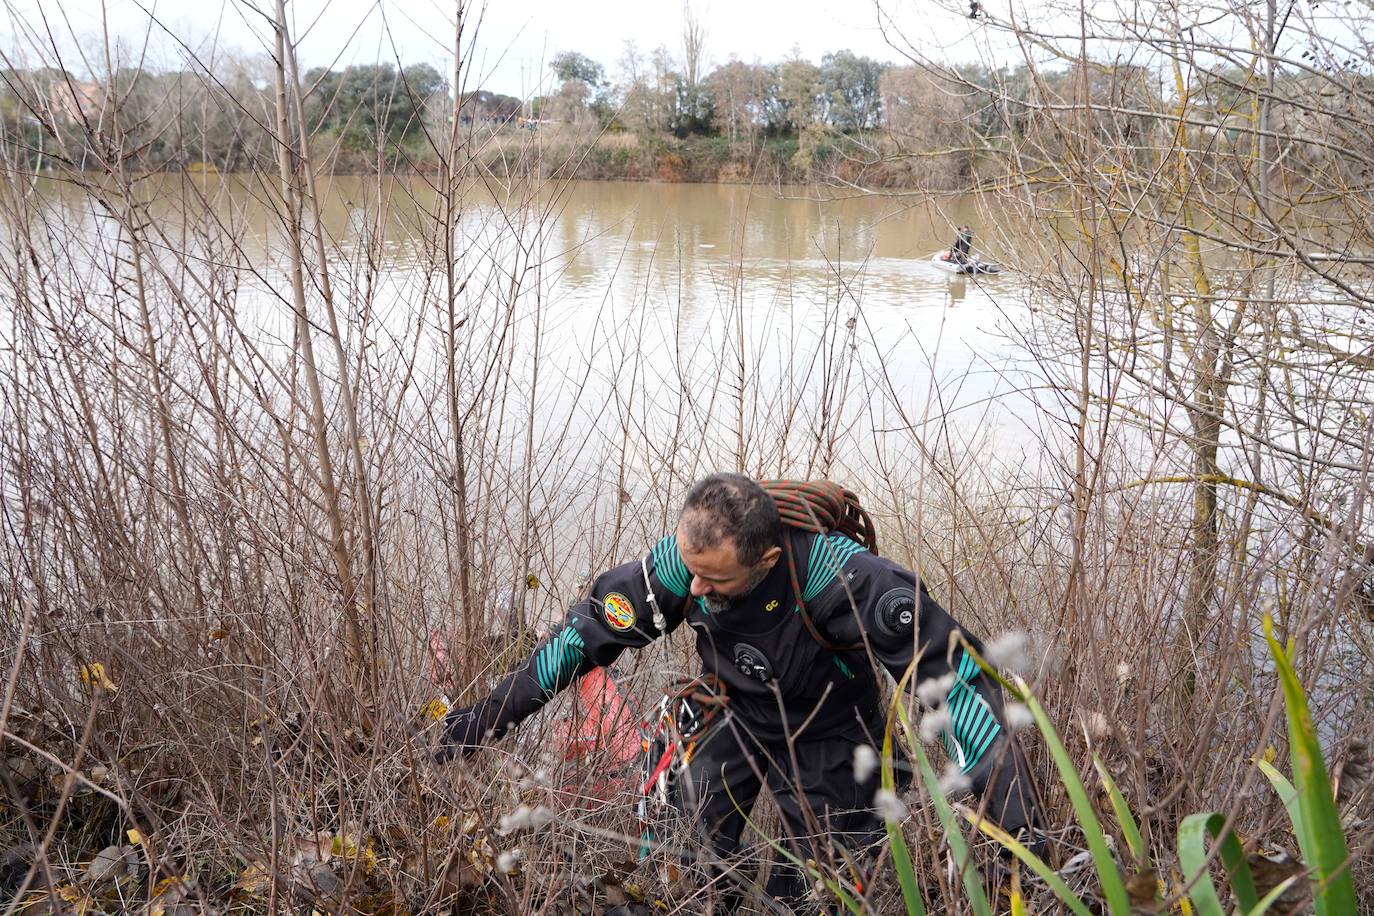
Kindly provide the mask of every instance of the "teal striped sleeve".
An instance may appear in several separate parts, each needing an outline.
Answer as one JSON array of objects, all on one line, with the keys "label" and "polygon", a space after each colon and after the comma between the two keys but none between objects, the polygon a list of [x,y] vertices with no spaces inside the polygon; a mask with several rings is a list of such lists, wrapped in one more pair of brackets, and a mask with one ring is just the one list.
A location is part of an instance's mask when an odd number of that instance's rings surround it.
[{"label": "teal striped sleeve", "polygon": [[949,727],[942,736],[942,742],[951,759],[965,774],[975,767],[1002,730],[999,720],[988,702],[973,684],[980,674],[980,668],[967,652],[961,652],[961,659],[956,671],[955,682],[945,701],[951,720]]},{"label": "teal striped sleeve", "polygon": [[803,590],[803,601],[811,602],[838,578],[839,573],[854,556],[866,552],[861,545],[837,533],[814,538],[807,566],[807,580]]},{"label": "teal striped sleeve", "polygon": [[676,536],[672,535],[660,539],[651,550],[653,571],[660,584],[678,598],[685,599],[689,596],[691,577],[680,554]]},{"label": "teal striped sleeve", "polygon": [[579,632],[571,626],[564,626],[551,637],[534,655],[531,661],[531,668],[536,682],[545,693],[551,696],[570,684],[577,676],[582,665],[587,659],[585,642]]}]

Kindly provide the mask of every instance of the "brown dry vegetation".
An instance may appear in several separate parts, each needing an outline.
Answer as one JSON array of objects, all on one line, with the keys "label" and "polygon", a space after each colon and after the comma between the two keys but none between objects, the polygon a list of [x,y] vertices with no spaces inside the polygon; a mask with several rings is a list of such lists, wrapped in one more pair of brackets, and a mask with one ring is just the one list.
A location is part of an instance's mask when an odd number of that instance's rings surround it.
[{"label": "brown dry vegetation", "polygon": [[[746,335],[747,273],[725,278],[709,338],[688,341],[655,309],[589,354],[580,374],[549,377],[544,356],[557,280],[544,239],[566,196],[558,179],[501,185],[483,161],[546,166],[538,137],[492,146],[455,120],[424,138],[438,168],[421,190],[380,177],[354,208],[347,238],[326,233],[289,36],[281,28],[271,110],[241,112],[268,136],[275,165],[223,181],[153,179],[131,166],[139,152],[117,108],[49,178],[31,172],[27,149],[5,148],[0,266],[0,527],[2,531],[0,902],[9,912],[421,912],[574,913],[643,893],[682,913],[706,912],[715,891],[704,880],[668,887],[655,864],[634,862],[640,825],[628,792],[593,804],[610,766],[555,752],[570,697],[470,764],[432,766],[433,699],[469,700],[518,659],[591,571],[638,553],[671,523],[684,488],[710,469],[843,480],[863,494],[889,554],[917,569],[956,616],[981,634],[1028,630],[1036,649],[1025,670],[1087,774],[1090,748],[1103,755],[1140,820],[1171,910],[1185,888],[1172,853],[1180,816],[1200,809],[1226,811],[1257,850],[1295,849],[1282,809],[1250,761],[1284,745],[1281,704],[1256,632],[1263,607],[1291,638],[1333,763],[1371,729],[1370,385],[1372,107],[1360,68],[1307,59],[1253,52],[1275,20],[1238,19],[1260,39],[1206,58],[1163,18],[1158,32],[1122,35],[1120,48],[1151,48],[1150,61],[1094,58],[1056,46],[1075,66],[1039,75],[1016,128],[978,153],[998,166],[986,189],[1036,230],[1037,247],[1005,240],[1030,277],[1021,368],[1039,392],[1028,423],[1042,448],[1030,462],[1007,462],[996,431],[955,423],[939,402],[910,404],[840,278],[817,323]],[[962,911],[929,801],[913,795],[908,831],[932,912]],[[685,639],[627,659],[620,679],[641,703],[691,664]],[[1343,795],[1358,887],[1370,887],[1370,791],[1348,778]],[[1060,865],[1083,845],[1047,760],[1032,739]],[[1180,82],[1161,107],[1141,110],[1131,101],[1143,65]],[[463,86],[471,40],[459,10],[453,85]],[[389,274],[383,252],[400,240],[414,259],[404,279]],[[871,912],[896,912],[896,888],[882,879]],[[958,71],[925,68],[952,93],[969,87]],[[246,225],[247,201],[277,215],[267,228]],[[435,683],[435,630],[451,663]],[[78,187],[80,200],[52,193],[52,179]],[[1039,48],[1052,41],[994,20]]]}]

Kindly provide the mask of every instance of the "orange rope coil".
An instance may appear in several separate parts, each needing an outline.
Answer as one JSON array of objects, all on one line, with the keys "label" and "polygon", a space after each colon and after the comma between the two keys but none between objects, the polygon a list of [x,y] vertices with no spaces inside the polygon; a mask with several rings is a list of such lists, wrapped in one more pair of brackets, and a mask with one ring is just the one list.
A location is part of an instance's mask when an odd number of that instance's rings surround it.
[{"label": "orange rope coil", "polygon": [[783,479],[760,481],[760,485],[775,500],[781,520],[785,525],[817,533],[837,532],[851,538],[874,555],[878,555],[876,531],[870,515],[860,504],[856,493],[830,480],[797,481]]}]

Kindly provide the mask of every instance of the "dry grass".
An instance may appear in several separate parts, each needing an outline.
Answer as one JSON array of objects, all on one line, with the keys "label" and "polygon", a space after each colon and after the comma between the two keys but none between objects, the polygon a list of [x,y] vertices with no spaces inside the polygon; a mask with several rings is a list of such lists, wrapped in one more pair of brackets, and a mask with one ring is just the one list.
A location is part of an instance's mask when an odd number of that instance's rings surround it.
[{"label": "dry grass", "polygon": [[[77,193],[62,195],[15,164],[0,184],[0,377],[0,506],[3,541],[0,870],[4,906],[79,911],[281,911],[573,913],[642,891],[680,913],[707,912],[716,889],[697,879],[670,886],[652,865],[634,863],[640,826],[627,793],[592,806],[610,764],[560,756],[557,727],[575,713],[571,696],[471,763],[438,768],[426,762],[436,729],[424,710],[441,694],[469,701],[531,648],[531,630],[558,618],[586,572],[635,555],[670,525],[685,487],[710,469],[842,480],[860,492],[878,522],[885,553],[921,570],[933,591],[971,630],[1034,634],[1027,672],[1086,768],[1090,745],[1115,771],[1168,883],[1179,815],[1209,807],[1232,813],[1255,843],[1292,846],[1281,807],[1257,778],[1250,759],[1283,742],[1280,701],[1256,636],[1263,602],[1300,641],[1299,665],[1333,756],[1369,728],[1367,590],[1348,548],[1367,527],[1368,429],[1343,419],[1340,449],[1289,455],[1284,499],[1241,489],[1222,492],[1214,595],[1197,616],[1193,487],[1197,433],[1179,428],[1176,402],[1117,385],[1120,367],[1066,341],[1100,326],[1081,271],[1036,276],[1022,324],[1027,368],[1045,389],[1026,419],[1039,448],[1024,460],[999,447],[999,430],[956,420],[938,397],[914,405],[852,294],[807,304],[818,317],[802,327],[753,313],[746,266],[721,279],[713,316],[685,338],[677,303],[641,302],[580,361],[553,372],[549,339],[563,328],[549,236],[567,196],[559,183],[500,186],[472,165],[492,150],[458,131],[432,140],[445,169],[423,192],[381,177],[333,233],[295,117],[299,87],[283,54],[278,173],[155,183],[128,168],[115,119],[105,156],[56,173]],[[909,830],[932,911],[959,912],[963,899],[946,867],[931,806],[917,798]],[[693,663],[684,638],[625,660],[622,681],[640,703]],[[1031,743],[1062,860],[1080,845],[1047,762]],[[1347,797],[1357,879],[1368,882],[1369,791]],[[1369,394],[1358,373],[1289,403],[1332,410]],[[535,141],[502,138],[501,157],[534,156]],[[895,890],[884,876],[870,910],[892,913]],[[451,664],[433,679],[435,631]]]}]

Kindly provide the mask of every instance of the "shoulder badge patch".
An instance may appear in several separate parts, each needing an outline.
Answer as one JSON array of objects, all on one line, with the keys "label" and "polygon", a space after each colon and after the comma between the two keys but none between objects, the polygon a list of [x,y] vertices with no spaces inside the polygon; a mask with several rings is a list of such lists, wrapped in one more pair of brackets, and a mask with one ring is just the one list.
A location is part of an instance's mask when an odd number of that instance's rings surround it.
[{"label": "shoulder badge patch", "polygon": [[613,592],[605,596],[603,600],[603,612],[606,623],[614,630],[623,632],[632,629],[636,622],[636,615],[634,607],[630,600],[622,594]]}]

